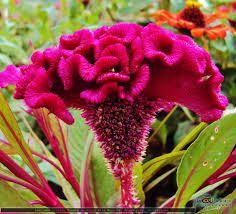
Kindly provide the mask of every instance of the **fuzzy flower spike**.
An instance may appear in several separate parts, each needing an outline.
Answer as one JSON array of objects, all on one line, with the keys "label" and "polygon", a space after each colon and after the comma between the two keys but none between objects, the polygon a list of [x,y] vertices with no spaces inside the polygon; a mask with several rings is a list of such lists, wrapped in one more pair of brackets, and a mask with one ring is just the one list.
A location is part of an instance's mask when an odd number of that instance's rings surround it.
[{"label": "fuzzy flower spike", "polygon": [[150,125],[156,113],[163,110],[168,112],[175,103],[187,107],[199,115],[203,121],[209,122],[219,119],[227,105],[227,99],[219,93],[223,77],[213,63],[208,53],[194,43],[192,39],[186,36],[175,34],[153,24],[143,27],[135,24],[125,23],[119,23],[110,27],[104,26],[94,31],[85,29],[80,30],[71,35],[62,35],[57,47],[47,49],[43,52],[36,52],[31,56],[32,63],[26,66],[16,67],[10,64],[0,75],[0,86],[5,87],[10,84],[16,84],[15,98],[24,100],[28,107],[35,109],[44,107],[68,124],[72,124],[74,119],[67,109],[71,107],[81,109],[88,124],[93,130],[113,174],[121,183],[121,207],[137,207],[139,202],[135,195],[132,180],[133,169],[135,162],[141,161],[147,144],[146,138],[148,134]]}]

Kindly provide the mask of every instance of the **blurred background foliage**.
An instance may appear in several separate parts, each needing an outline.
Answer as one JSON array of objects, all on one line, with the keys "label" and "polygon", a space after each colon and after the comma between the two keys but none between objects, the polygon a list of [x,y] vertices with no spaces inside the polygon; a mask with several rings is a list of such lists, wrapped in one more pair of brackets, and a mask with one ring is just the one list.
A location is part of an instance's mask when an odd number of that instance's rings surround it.
[{"label": "blurred background foliage", "polygon": [[[56,44],[61,34],[66,33],[71,33],[84,27],[93,29],[105,25],[109,25],[121,21],[138,23],[144,26],[153,21],[152,14],[159,9],[165,9],[171,12],[176,13],[182,10],[185,6],[185,0],[79,0],[0,0],[0,71],[7,65],[12,63],[17,65],[29,63],[31,54],[36,50],[42,50]],[[193,113],[184,108],[178,108],[164,125],[162,124],[158,134],[150,140],[145,161],[169,152],[198,124],[199,120]],[[206,45],[217,65],[225,77],[223,85],[223,93],[227,95],[231,104],[230,108],[233,108],[236,102],[236,34],[228,33],[224,39],[210,40],[206,38],[199,38],[194,40],[202,46]],[[22,107],[21,101],[12,100],[12,88],[8,86],[8,89],[3,91],[5,96],[16,115],[21,129],[27,139],[28,132],[22,120],[22,114],[29,122],[31,126],[41,139],[45,139],[37,126],[33,118],[23,111],[20,111]],[[170,177],[170,181],[166,180],[159,188],[152,191],[147,195],[147,199],[151,201],[146,204],[152,205],[153,201],[151,200],[153,194],[162,191],[158,200],[163,201],[169,197],[175,192],[176,186],[174,177]],[[202,5],[202,11],[210,14],[217,10],[219,6],[232,4],[233,0],[198,0]],[[48,167],[43,166],[44,172],[50,180],[55,180],[51,171]],[[152,128],[159,127],[162,120],[167,114],[161,113]],[[166,25],[162,26],[178,33],[178,30]],[[229,24],[228,19],[223,19],[216,22]],[[235,13],[229,14],[231,19],[236,21]]]},{"label": "blurred background foliage", "polygon": [[[23,64],[27,63],[32,52],[36,49],[42,49],[56,44],[61,34],[66,33],[71,33],[83,27],[92,28],[96,28],[102,25],[110,25],[115,22],[125,21],[138,23],[144,25],[153,21],[151,14],[160,9],[164,9],[174,13],[178,12],[185,7],[185,0],[145,0],[141,1],[131,0],[128,1],[124,0],[59,0],[0,0],[0,7],[0,70],[6,65],[12,63],[19,64]],[[223,40],[219,39],[215,41],[209,41],[209,50],[218,64],[223,67],[223,69],[236,66],[235,58],[236,56],[235,43],[236,39],[235,35],[228,33],[227,37]],[[205,12],[210,14],[217,10],[220,5],[225,5],[230,4],[234,0],[198,0],[202,5],[201,9]],[[223,20],[217,20],[217,22],[227,23],[227,19]],[[196,42],[202,44],[202,39],[197,39]],[[231,13],[230,16],[235,16],[235,13]],[[163,26],[169,28],[168,26]]]}]

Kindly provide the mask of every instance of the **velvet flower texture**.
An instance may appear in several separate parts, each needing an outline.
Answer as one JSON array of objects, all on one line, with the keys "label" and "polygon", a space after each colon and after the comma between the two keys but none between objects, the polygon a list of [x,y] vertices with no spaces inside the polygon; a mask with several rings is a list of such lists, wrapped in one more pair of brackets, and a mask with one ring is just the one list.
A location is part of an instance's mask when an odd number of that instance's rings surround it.
[{"label": "velvet flower texture", "polygon": [[192,39],[186,36],[175,34],[154,24],[143,27],[135,24],[125,23],[119,23],[109,27],[105,26],[93,31],[86,29],[80,30],[71,35],[65,35],[61,36],[58,46],[47,49],[43,52],[36,52],[31,56],[32,64],[18,67],[10,65],[0,75],[0,86],[5,87],[10,84],[16,84],[14,98],[23,99],[29,108],[36,109],[44,107],[68,124],[72,124],[74,120],[68,110],[70,107],[81,109],[88,124],[93,130],[113,174],[121,183],[121,207],[136,207],[139,202],[135,195],[132,180],[134,163],[142,160],[147,143],[146,138],[151,124],[157,112],[170,110],[174,104],[184,105],[199,115],[203,121],[210,122],[219,119],[227,105],[227,98],[219,93],[223,77],[213,63],[208,53],[194,43]]},{"label": "velvet flower texture", "polygon": [[231,27],[224,24],[215,24],[213,23],[222,19],[226,18],[225,14],[218,12],[211,14],[204,14],[200,8],[200,4],[193,1],[187,1],[186,6],[183,10],[176,14],[173,14],[165,10],[160,10],[154,13],[153,17],[158,25],[167,24],[176,28],[183,32],[190,33],[194,37],[198,38],[206,35],[210,40],[214,40],[218,38],[225,38],[227,31],[233,33],[235,29]]}]

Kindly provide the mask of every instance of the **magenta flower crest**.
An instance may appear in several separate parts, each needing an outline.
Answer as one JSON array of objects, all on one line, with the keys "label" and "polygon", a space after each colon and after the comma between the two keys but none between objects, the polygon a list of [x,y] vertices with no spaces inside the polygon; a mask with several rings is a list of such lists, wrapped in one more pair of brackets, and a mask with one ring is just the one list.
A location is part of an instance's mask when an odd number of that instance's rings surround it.
[{"label": "magenta flower crest", "polygon": [[219,119],[228,103],[226,97],[220,94],[220,89],[223,78],[207,52],[195,44],[191,38],[165,30],[153,24],[143,27],[135,24],[125,23],[119,23],[110,27],[104,26],[95,30],[82,29],[71,35],[65,35],[61,36],[58,46],[47,49],[43,52],[36,51],[31,58],[32,64],[18,67],[8,66],[0,75],[0,86],[5,87],[10,84],[16,84],[14,98],[23,99],[29,108],[35,109],[44,107],[68,124],[72,124],[74,120],[68,109],[72,107],[81,109],[88,124],[93,130],[115,177],[121,180],[121,207],[132,207],[138,205],[138,201],[135,197],[132,181],[132,170],[135,162],[140,161],[144,155],[149,127],[157,112],[164,110],[169,111],[174,104],[184,105],[199,115],[203,121],[209,122]]}]

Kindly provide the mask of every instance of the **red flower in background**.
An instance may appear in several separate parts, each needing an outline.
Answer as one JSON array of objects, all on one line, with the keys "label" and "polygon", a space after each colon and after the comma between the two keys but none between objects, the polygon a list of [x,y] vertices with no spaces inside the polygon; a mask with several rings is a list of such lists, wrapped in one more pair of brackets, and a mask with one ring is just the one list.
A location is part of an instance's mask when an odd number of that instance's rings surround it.
[{"label": "red flower in background", "polygon": [[135,162],[140,160],[145,151],[147,136],[151,122],[155,118],[155,113],[162,110],[169,111],[172,105],[176,103],[187,107],[200,115],[203,121],[209,122],[219,119],[228,103],[226,97],[220,94],[220,89],[223,77],[213,63],[208,53],[194,43],[192,39],[186,36],[178,35],[152,24],[145,27],[128,23],[119,23],[110,27],[104,26],[94,31],[83,29],[71,35],[63,35],[57,47],[47,49],[43,52],[35,52],[32,56],[30,65],[18,67],[9,66],[0,75],[0,86],[5,87],[9,84],[16,84],[16,89],[14,95],[16,99],[23,99],[30,108],[35,109],[44,107],[70,125],[74,120],[67,108],[71,107],[83,110],[83,116],[94,131],[106,158],[115,177],[121,180],[121,191],[122,199],[121,206],[126,207],[136,206],[138,202],[134,196],[132,184],[132,169]]},{"label": "red flower in background", "polygon": [[186,7],[180,12],[176,14],[169,13],[168,11],[164,10],[160,10],[154,13],[153,16],[156,21],[157,24],[160,25],[167,23],[169,25],[181,30],[186,30],[190,32],[193,37],[201,37],[205,35],[207,35],[209,39],[214,40],[218,38],[219,38],[223,39],[226,35],[227,31],[234,32],[234,30],[232,27],[222,24],[217,24],[213,26],[211,24],[220,19],[226,18],[224,14],[220,12],[214,13],[210,15],[202,12],[199,4],[193,1],[188,1]]}]

